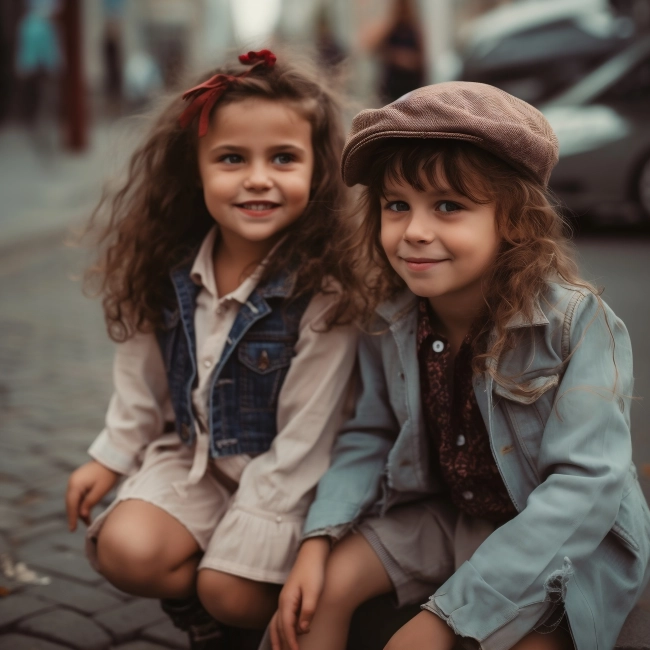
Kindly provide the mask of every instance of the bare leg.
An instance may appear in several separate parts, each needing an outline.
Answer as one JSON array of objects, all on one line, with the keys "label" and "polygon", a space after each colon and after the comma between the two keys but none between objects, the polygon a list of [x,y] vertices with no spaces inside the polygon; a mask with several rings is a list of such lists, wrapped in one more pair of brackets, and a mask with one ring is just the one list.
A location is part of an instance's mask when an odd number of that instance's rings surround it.
[{"label": "bare leg", "polygon": [[382,594],[391,592],[393,588],[387,573],[371,546],[361,534],[353,534],[343,539],[332,551],[326,568],[325,585],[308,633],[299,637],[300,650],[345,650],[351,617],[358,606],[369,599]]},{"label": "bare leg", "polygon": [[[443,620],[430,612],[422,611],[394,634],[383,650],[454,650],[461,647],[457,643],[459,639]],[[552,633],[542,634],[533,631],[516,644],[509,650],[575,650],[570,634],[559,627]]]},{"label": "bare leg", "polygon": [[236,627],[264,629],[277,609],[281,585],[259,582],[206,568],[199,571],[197,583],[197,589],[200,600],[207,611],[215,618],[222,623]]},{"label": "bare leg", "polygon": [[131,499],[119,503],[107,518],[100,531],[97,542],[97,555],[101,573],[114,585],[125,592],[144,597],[179,599],[189,597],[194,591],[200,550],[194,538],[179,521],[158,507],[139,499]]},{"label": "bare leg", "polygon": [[557,628],[554,632],[545,634],[534,632],[530,633],[514,646],[511,650],[574,650],[573,642],[569,632],[561,628]]}]

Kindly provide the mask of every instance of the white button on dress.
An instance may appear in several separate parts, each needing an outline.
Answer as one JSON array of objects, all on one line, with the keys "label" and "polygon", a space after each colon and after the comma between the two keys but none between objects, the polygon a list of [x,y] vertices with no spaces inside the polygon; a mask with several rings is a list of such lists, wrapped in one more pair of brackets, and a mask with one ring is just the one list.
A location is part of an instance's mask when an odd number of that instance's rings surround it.
[{"label": "white button on dress", "polygon": [[469,491],[466,491],[462,493],[462,497],[466,500],[468,501],[473,499],[475,497],[474,496],[473,492]]},{"label": "white button on dress", "polygon": [[456,445],[459,446],[463,446],[466,442],[466,438],[463,436],[465,435],[459,434],[456,440]]},{"label": "white button on dress", "polygon": [[441,340],[437,340],[433,342],[432,347],[433,351],[437,353],[441,353],[444,349],[445,345],[444,344]]}]

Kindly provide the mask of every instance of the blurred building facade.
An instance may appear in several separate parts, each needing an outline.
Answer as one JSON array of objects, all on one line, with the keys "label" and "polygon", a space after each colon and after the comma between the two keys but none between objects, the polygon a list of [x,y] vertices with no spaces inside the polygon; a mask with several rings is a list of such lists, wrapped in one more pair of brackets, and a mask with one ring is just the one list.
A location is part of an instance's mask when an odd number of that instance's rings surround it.
[{"label": "blurred building facade", "polygon": [[[344,58],[349,60],[347,77],[355,81],[348,86],[358,98],[372,96],[377,73],[373,53],[364,50],[361,36],[366,29],[387,17],[395,0],[80,0],[82,57],[86,91],[99,97],[105,91],[116,93],[116,86],[125,86],[149,83],[155,87],[152,65],[162,85],[172,83],[179,71],[204,69],[220,62],[229,51],[280,42],[319,50],[327,62],[334,63]],[[453,77],[453,55],[458,25],[495,6],[513,0],[413,0],[420,17],[426,56],[426,82]],[[30,0],[3,0],[0,5],[0,120],[17,110],[11,98],[17,90],[13,65],[16,48],[16,28]],[[72,0],[58,0],[63,7]]]},{"label": "blurred building facade", "polygon": [[[343,60],[345,87],[355,98],[366,103],[376,101],[379,67],[377,52],[366,46],[366,35],[376,25],[388,19],[398,0],[77,0],[81,13],[81,41],[86,92],[98,100],[92,105],[101,106],[106,93],[116,95],[118,88],[127,98],[146,99],[147,93],[172,84],[181,71],[203,70],[219,63],[228,52],[282,43],[318,51],[325,66],[333,66]],[[485,12],[510,4],[533,4],[535,0],[412,0],[422,38],[424,53],[424,84],[455,78],[459,69],[458,53],[464,27]],[[16,27],[30,0],[1,0],[0,9],[0,120],[15,111],[16,80],[13,65],[16,48]],[[638,23],[650,22],[650,2],[646,0],[583,0],[614,7],[635,17]],[[76,0],[58,0],[63,7]]]}]

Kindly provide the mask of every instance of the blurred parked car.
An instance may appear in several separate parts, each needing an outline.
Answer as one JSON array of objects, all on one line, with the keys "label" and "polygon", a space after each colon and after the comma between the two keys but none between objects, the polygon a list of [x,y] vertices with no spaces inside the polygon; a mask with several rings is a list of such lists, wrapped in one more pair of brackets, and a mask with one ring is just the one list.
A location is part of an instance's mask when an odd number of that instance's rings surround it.
[{"label": "blurred parked car", "polygon": [[557,134],[560,145],[560,160],[551,177],[551,188],[561,200],[576,216],[599,222],[631,223],[650,222],[650,36],[646,36],[596,69],[575,85],[541,108]]},{"label": "blurred parked car", "polygon": [[570,85],[627,45],[634,33],[634,24],[630,18],[615,15],[604,0],[535,0],[498,7],[475,20],[463,31],[464,46],[461,52],[462,68],[461,79],[482,82],[497,86],[533,104],[545,101]]}]

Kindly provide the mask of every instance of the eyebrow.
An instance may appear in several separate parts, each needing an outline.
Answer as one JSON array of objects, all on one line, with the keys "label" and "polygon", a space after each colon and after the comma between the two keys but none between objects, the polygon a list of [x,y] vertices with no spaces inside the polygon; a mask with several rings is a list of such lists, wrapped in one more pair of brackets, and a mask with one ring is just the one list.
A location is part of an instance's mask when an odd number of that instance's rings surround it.
[{"label": "eyebrow", "polygon": [[[210,149],[210,154],[219,153],[226,153],[230,152],[233,153],[248,152],[250,148],[231,144],[221,144]],[[305,149],[297,145],[288,143],[281,143],[283,144],[274,145],[268,149],[269,152],[288,151],[299,153],[304,153]]]},{"label": "eyebrow", "polygon": [[[439,188],[433,188],[422,193],[435,196],[460,198],[467,199],[469,198],[450,187],[443,187]],[[384,196],[395,195],[399,196],[403,190],[400,188],[389,188],[383,187],[382,193]]]}]

